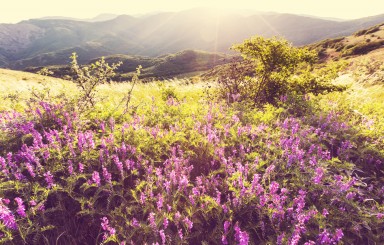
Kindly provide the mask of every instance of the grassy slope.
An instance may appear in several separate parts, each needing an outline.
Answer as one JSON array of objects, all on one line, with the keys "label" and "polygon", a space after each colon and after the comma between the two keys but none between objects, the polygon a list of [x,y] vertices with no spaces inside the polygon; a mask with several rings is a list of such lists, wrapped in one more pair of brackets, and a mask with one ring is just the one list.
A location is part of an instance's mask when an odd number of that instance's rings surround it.
[{"label": "grassy slope", "polygon": [[32,73],[16,71],[4,69],[0,69],[0,93],[2,101],[0,104],[0,111],[11,108],[20,110],[26,107],[28,103],[27,101],[31,98],[31,91],[42,91],[48,87],[50,91],[50,96],[54,96],[59,94],[60,92],[65,91],[69,94],[75,90],[75,86],[71,82],[55,78],[42,76]]},{"label": "grassy slope", "polygon": [[[4,99],[0,106],[0,111],[10,109],[14,109],[21,110],[27,107],[29,99],[33,98],[32,91],[34,90],[42,92],[46,89],[50,90],[51,99],[63,93],[70,98],[78,94],[75,84],[66,80],[38,75],[33,73],[16,71],[3,69],[0,69],[0,94]],[[146,103],[151,101],[152,97],[161,98],[161,91],[171,87],[176,89],[181,99],[186,98],[190,98],[192,102],[196,102],[202,95],[203,89],[205,85],[204,83],[191,84],[188,79],[182,79],[178,80],[170,80],[162,82],[154,82],[142,84],[137,84],[133,92],[132,103]],[[131,87],[130,83],[113,83],[111,84],[101,85],[98,89],[99,95],[103,97],[103,102],[100,106],[105,106],[111,108],[116,106],[126,94]]]},{"label": "grassy slope", "polygon": [[333,39],[329,39],[309,45],[308,47],[319,51],[320,57],[323,61],[332,60],[336,60],[342,58],[349,58],[363,55],[375,50],[382,49],[384,45],[384,24],[380,24],[373,27],[358,31],[352,35]]}]

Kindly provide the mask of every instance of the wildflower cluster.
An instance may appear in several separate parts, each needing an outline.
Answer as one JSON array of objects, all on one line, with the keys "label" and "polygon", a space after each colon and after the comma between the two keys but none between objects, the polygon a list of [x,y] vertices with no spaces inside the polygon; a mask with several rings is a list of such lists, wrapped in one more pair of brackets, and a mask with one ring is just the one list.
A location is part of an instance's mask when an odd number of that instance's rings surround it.
[{"label": "wildflower cluster", "polygon": [[[299,117],[290,115],[283,109],[272,107],[263,113],[252,109],[241,112],[230,106],[218,103],[200,104],[197,110],[190,110],[188,102],[169,97],[166,101],[160,99],[142,107],[141,111],[118,122],[113,119],[92,118],[85,120],[61,104],[38,103],[23,113],[5,112],[0,115],[1,133],[10,137],[16,135],[21,140],[1,151],[0,164],[1,197],[0,202],[0,232],[2,241],[13,239],[28,243],[39,238],[35,234],[43,234],[48,239],[82,243],[113,242],[123,244],[172,244],[181,243],[198,244],[204,241],[210,244],[257,244],[270,242],[276,244],[332,244],[355,241],[362,243],[382,240],[384,187],[382,182],[368,177],[382,168],[383,155],[359,152],[354,126],[343,121],[338,111],[320,112]],[[364,138],[367,145],[376,139]]]}]

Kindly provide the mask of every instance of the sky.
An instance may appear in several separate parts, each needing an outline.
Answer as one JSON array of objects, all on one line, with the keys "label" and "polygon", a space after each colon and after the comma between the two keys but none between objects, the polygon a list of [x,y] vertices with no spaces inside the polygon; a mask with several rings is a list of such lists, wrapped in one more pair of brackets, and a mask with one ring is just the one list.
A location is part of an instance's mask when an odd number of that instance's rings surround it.
[{"label": "sky", "polygon": [[0,23],[16,23],[22,20],[51,16],[61,16],[79,18],[91,18],[103,13],[124,14],[135,15],[161,11],[179,11],[193,8],[202,7],[225,9],[235,9],[300,14],[311,15],[321,17],[328,17],[344,19],[353,19],[375,15],[384,14],[384,0],[367,0],[363,1],[343,0],[9,0],[11,1],[3,0],[0,10]]}]

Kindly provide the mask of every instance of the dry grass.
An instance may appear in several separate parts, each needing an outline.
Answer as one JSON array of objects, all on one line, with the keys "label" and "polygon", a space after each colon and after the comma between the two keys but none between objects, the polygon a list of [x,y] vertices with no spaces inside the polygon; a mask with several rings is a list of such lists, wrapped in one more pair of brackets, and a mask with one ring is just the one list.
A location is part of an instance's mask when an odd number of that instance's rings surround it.
[{"label": "dry grass", "polygon": [[[49,92],[49,97],[46,97],[47,100],[53,100],[62,94],[69,98],[73,98],[79,94],[79,90],[73,82],[39,75],[31,73],[0,69],[0,99],[3,101],[0,104],[0,111],[10,109],[21,110],[28,106],[28,102],[32,98],[36,97],[34,94],[44,93]],[[175,79],[161,82],[156,81],[148,83],[139,83],[135,85],[131,98],[131,104],[151,103],[153,98],[160,99],[164,91],[168,89],[174,90],[179,100],[194,101],[198,101],[203,98],[203,91],[206,84],[201,81],[194,81],[187,79]],[[101,100],[98,106],[100,110],[107,110],[118,106],[131,89],[132,83],[116,83],[100,85],[97,89],[97,95]]]},{"label": "dry grass", "polygon": [[27,92],[34,88],[41,88],[45,85],[49,85],[53,89],[59,89],[65,87],[73,87],[74,85],[70,82],[60,79],[38,75],[37,74],[19,71],[8,70],[4,69],[0,69],[0,93],[2,94],[8,92]]}]

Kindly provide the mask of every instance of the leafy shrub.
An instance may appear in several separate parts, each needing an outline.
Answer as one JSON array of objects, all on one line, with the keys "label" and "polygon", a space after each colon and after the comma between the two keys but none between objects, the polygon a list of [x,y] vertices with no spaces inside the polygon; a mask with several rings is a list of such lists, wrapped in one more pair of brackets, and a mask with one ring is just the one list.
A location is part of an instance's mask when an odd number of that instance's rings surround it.
[{"label": "leafy shrub", "polygon": [[84,109],[88,109],[95,106],[96,100],[96,89],[98,85],[106,83],[111,81],[111,79],[115,74],[115,70],[122,64],[120,63],[110,65],[102,58],[98,61],[87,66],[82,67],[78,65],[76,52],[71,55],[72,62],[71,63],[71,68],[74,74],[73,78],[73,82],[79,87],[81,93],[79,103],[80,108]]},{"label": "leafy shrub", "polygon": [[293,47],[286,40],[275,38],[267,39],[260,37],[254,37],[245,41],[241,44],[235,45],[231,48],[240,51],[245,60],[251,61],[255,71],[252,77],[246,75],[239,64],[232,65],[229,70],[229,75],[225,74],[218,79],[219,87],[218,94],[223,98],[229,98],[231,97],[243,100],[253,101],[254,105],[259,106],[268,103],[276,105],[280,97],[290,94],[298,94],[303,95],[309,93],[317,94],[341,89],[343,88],[333,85],[331,82],[337,73],[332,73],[334,76],[318,76],[311,74],[313,70],[313,65],[316,60],[316,53],[307,49]]},{"label": "leafy shrub", "polygon": [[162,100],[165,101],[170,100],[168,99],[173,99],[178,100],[178,98],[175,87],[167,85],[162,84],[161,87]]}]

